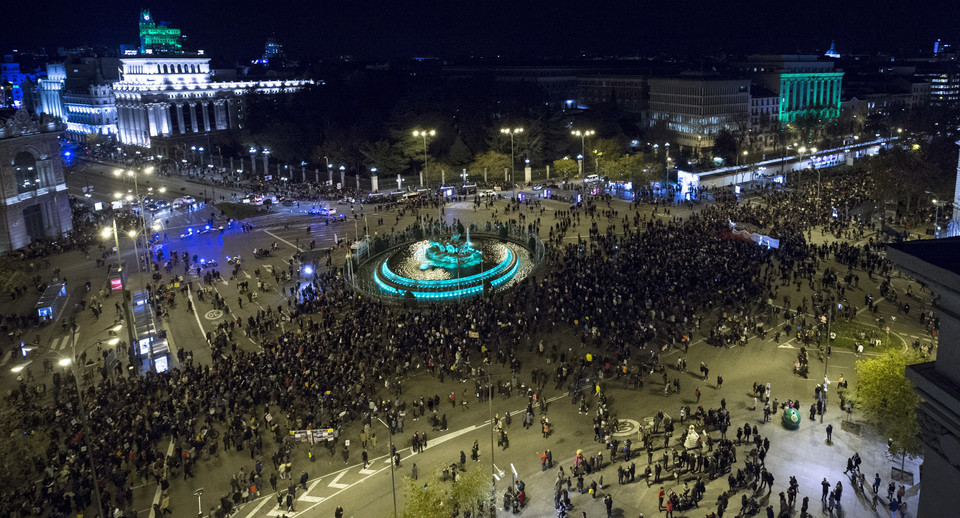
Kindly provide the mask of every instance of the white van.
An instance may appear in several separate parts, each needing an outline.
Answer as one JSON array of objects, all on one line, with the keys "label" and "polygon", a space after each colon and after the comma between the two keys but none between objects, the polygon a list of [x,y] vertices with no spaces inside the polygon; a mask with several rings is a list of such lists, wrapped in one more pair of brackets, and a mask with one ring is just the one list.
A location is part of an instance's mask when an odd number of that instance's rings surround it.
[{"label": "white van", "polygon": [[590,174],[592,175],[587,175],[584,180],[585,183],[589,183],[596,182],[600,180],[599,176],[596,174]]},{"label": "white van", "polygon": [[496,192],[494,190],[488,189],[484,189],[486,190],[480,190],[478,194],[480,198],[488,197],[492,197],[496,196]]}]

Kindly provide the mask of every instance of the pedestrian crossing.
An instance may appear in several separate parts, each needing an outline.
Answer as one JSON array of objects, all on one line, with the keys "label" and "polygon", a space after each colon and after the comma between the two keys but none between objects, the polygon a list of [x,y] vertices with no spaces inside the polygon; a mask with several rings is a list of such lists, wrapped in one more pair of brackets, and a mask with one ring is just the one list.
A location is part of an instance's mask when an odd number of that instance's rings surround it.
[{"label": "pedestrian crossing", "polygon": [[70,335],[66,335],[61,337],[57,337],[51,340],[48,348],[55,351],[64,351],[71,348],[73,343],[79,343],[80,333],[78,332],[73,333],[72,340]]},{"label": "pedestrian crossing", "polygon": [[[72,351],[72,345],[79,342],[80,334],[78,330],[72,335],[65,335],[51,339],[48,345],[33,353],[34,356],[37,352],[42,353],[45,349],[69,356]],[[15,346],[3,352],[0,356],[0,368],[17,361],[17,359],[20,355],[20,348]],[[37,349],[30,344],[26,344],[27,350]],[[28,352],[28,358],[32,354]]]}]

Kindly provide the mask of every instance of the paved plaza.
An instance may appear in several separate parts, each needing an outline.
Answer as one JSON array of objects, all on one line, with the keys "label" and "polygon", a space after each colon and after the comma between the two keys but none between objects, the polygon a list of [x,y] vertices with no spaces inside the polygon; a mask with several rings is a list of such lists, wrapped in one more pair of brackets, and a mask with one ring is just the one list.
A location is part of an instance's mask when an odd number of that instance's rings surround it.
[{"label": "paved plaza", "polygon": [[[811,515],[857,518],[890,515],[884,508],[891,467],[901,463],[886,453],[886,439],[875,435],[856,412],[844,413],[832,393],[824,417],[810,421],[807,410],[824,375],[831,381],[831,391],[841,377],[856,387],[855,350],[835,348],[825,364],[812,353],[808,378],[793,372],[800,346],[790,324],[772,310],[765,317],[767,338],[751,335],[745,344],[719,347],[707,343],[708,329],[728,308],[715,308],[704,315],[702,328],[692,334],[687,352],[680,346],[665,348],[660,357],[666,378],[678,380],[679,392],[665,395],[660,372],[648,375],[639,389],[617,376],[601,383],[609,407],[622,424],[615,438],[634,441],[634,456],[627,462],[609,462],[608,450],[594,439],[595,397],[586,397],[590,410],[582,414],[566,389],[549,382],[538,396],[550,402],[545,413],[555,430],[545,439],[537,425],[525,430],[520,421],[528,398],[518,390],[510,397],[477,402],[472,377],[440,379],[416,368],[402,380],[402,394],[394,397],[408,401],[438,394],[448,429],[436,432],[427,418],[414,420],[408,411],[403,431],[392,437],[401,459],[396,475],[397,506],[403,510],[405,482],[416,463],[421,480],[455,462],[477,441],[480,448],[479,462],[467,461],[469,468],[503,473],[497,495],[500,501],[513,469],[526,484],[527,504],[519,516],[553,517],[556,468],[541,471],[538,453],[550,448],[555,462],[569,473],[576,452],[604,452],[604,468],[585,477],[603,484],[595,496],[571,493],[572,516],[606,517],[603,496],[613,497],[613,517],[658,516],[657,489],[682,492],[683,484],[702,475],[707,486],[699,509],[677,512],[676,516],[704,516],[716,510],[717,496],[729,489],[726,474],[709,481],[705,474],[684,472],[657,485],[642,479],[648,460],[638,437],[638,426],[648,427],[659,410],[676,420],[675,442],[688,422],[680,423],[680,407],[697,408],[697,395],[705,411],[725,404],[730,413],[729,439],[745,424],[755,425],[771,446],[763,465],[776,478],[771,489],[757,494],[761,503],[778,509],[778,493],[786,491],[791,475],[799,482],[799,499],[791,516],[800,516],[800,499],[809,497]],[[437,208],[415,211],[396,206],[379,212],[369,205],[337,205],[348,221],[328,224],[310,213],[310,203],[303,202],[243,221],[254,226],[245,233],[238,224],[222,232],[179,238],[182,230],[207,222],[212,209],[163,214],[164,248],[219,261],[223,277],[206,285],[200,277],[188,275],[191,312],[183,301],[172,307],[163,323],[175,351],[191,352],[196,365],[210,365],[215,353],[205,337],[228,319],[245,319],[267,310],[288,307],[297,272],[291,260],[297,251],[331,249],[332,268],[342,264],[346,251],[334,241],[370,234],[384,235],[416,223],[419,216],[438,217]],[[231,491],[230,474],[254,470],[257,460],[263,463],[261,494],[240,505],[237,517],[332,517],[338,504],[348,517],[389,517],[393,510],[389,433],[375,418],[371,424],[379,440],[368,446],[369,464],[363,465],[359,422],[347,422],[334,453],[321,445],[295,444],[291,457],[293,479],[307,473],[306,489],[298,491],[294,513],[279,507],[267,480],[276,471],[270,457],[277,447],[271,434],[264,433],[263,453],[222,449],[215,458],[201,458],[189,479],[181,472],[171,477],[169,509],[175,517],[197,516],[196,489],[204,488],[199,503],[205,513]],[[43,360],[85,349],[95,358],[115,319],[118,295],[105,296],[99,318],[75,305],[100,291],[107,269],[95,265],[96,254],[73,251],[33,262],[30,269],[48,281],[56,268],[69,285],[68,316],[76,314],[76,332],[62,322],[42,328],[24,330],[23,339],[45,345],[29,366],[36,382],[51,382],[40,366]],[[935,344],[917,318],[917,310],[905,315],[878,292],[881,277],[859,272],[859,286],[847,289],[846,300],[861,306],[866,294],[879,301],[876,314],[861,308],[851,320],[866,328],[883,329],[876,319],[885,316],[884,340],[908,348],[915,340]],[[514,345],[522,364],[515,380],[530,385],[534,368],[552,373],[551,350],[569,359],[604,358],[609,354],[575,329],[559,328]],[[656,206],[613,200],[598,203],[598,217],[582,216],[564,233],[563,243],[588,242],[592,233],[623,232],[621,220],[638,213],[645,220],[686,219],[710,204]],[[476,208],[472,199],[446,203],[439,216],[447,223],[501,221],[519,217],[504,199]],[[799,400],[802,422],[798,430],[786,430],[778,412],[765,424],[760,406],[754,409],[753,384],[769,385],[776,401]],[[546,199],[538,206],[521,206],[527,224],[539,218],[542,237],[568,213],[571,204]],[[161,496],[153,476],[141,479],[132,473],[132,497],[138,516],[152,516]],[[1,381],[6,391],[17,387],[17,376],[8,369],[18,361],[11,339],[0,353]],[[840,506],[830,513],[820,499],[822,478],[834,485],[841,480],[845,489]],[[915,482],[906,486],[907,516],[913,516],[920,484],[917,459],[906,459],[905,467]],[[891,289],[903,299],[910,290],[918,308],[925,306],[922,287],[893,273]],[[491,421],[510,412],[509,448],[492,447]],[[847,458],[859,452],[867,482],[863,492],[855,490],[845,470]],[[257,269],[272,287],[250,303],[237,282],[257,280]],[[779,295],[789,295],[794,307],[817,292],[804,283],[779,287]],[[170,189],[202,196],[208,186],[174,178],[158,180]],[[236,348],[222,354],[262,353],[261,341],[237,332]],[[2,302],[3,313],[28,313],[36,301],[32,295]],[[110,166],[90,165],[98,193],[109,193],[109,178],[97,174]],[[260,406],[285,429],[294,429],[283,408]],[[514,380],[507,366],[497,364],[487,367],[493,381]],[[637,476],[631,483],[619,484],[617,467],[634,463]],[[870,485],[876,472],[882,478],[880,507],[873,509]],[[739,513],[741,495],[752,490],[742,489],[730,494],[726,517]],[[428,448],[413,454],[410,440],[415,432],[429,434]],[[246,261],[235,280],[224,258],[240,254]],[[663,454],[664,434],[650,435],[655,463]],[[734,471],[743,468],[752,444],[738,446]],[[294,279],[278,283],[266,273],[292,271]],[[228,304],[230,316],[210,303],[214,292]],[[812,232],[813,243],[830,243],[839,238]],[[276,332],[296,331],[297,321],[281,321]],[[254,259],[253,248],[274,248],[270,257]],[[216,197],[246,194],[219,186]],[[708,364],[710,377],[701,380],[696,366]],[[469,404],[449,405],[446,397],[452,393]],[[172,454],[172,441],[164,438],[157,447]],[[132,287],[151,281],[144,275],[131,278]],[[121,242],[121,252],[135,265],[133,253]],[[335,310],[324,319],[352,318]],[[346,459],[340,453],[344,440],[351,441]],[[91,381],[100,379],[94,366],[87,371]],[[872,234],[848,240],[864,245]],[[827,442],[826,425],[833,425],[833,441]],[[686,359],[686,372],[676,369],[680,358]],[[820,268],[843,268],[829,260]],[[536,354],[541,339],[547,353]],[[245,417],[263,423],[262,415]],[[869,346],[862,356],[877,354]]]}]

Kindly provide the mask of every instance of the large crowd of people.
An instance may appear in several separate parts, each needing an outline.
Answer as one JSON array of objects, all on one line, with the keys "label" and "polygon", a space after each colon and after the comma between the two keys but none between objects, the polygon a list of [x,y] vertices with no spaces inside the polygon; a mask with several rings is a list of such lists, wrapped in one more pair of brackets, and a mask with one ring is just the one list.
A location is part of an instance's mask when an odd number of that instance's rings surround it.
[{"label": "large crowd of people", "polygon": [[[217,501],[210,513],[219,516],[263,491],[266,473],[288,474],[294,449],[288,430],[366,428],[374,417],[385,417],[400,434],[406,410],[446,425],[459,394],[413,394],[404,391],[405,381],[414,374],[434,376],[439,382],[475,379],[477,398],[494,390],[484,376],[496,366],[513,375],[498,382],[498,388],[537,401],[550,382],[584,400],[584,381],[622,379],[624,387],[638,389],[651,380],[672,387],[658,355],[671,348],[688,348],[696,333],[718,346],[730,346],[817,310],[820,300],[785,308],[772,320],[767,307],[793,286],[812,283],[841,299],[859,280],[856,275],[891,275],[876,240],[860,246],[839,240],[816,246],[809,237],[822,228],[838,237],[861,237],[872,229],[856,209],[870,198],[870,188],[854,177],[838,176],[824,192],[843,202],[836,217],[812,195],[814,187],[765,192],[753,203],[739,203],[718,192],[698,194],[696,204],[713,197],[685,219],[675,214],[677,203],[646,194],[630,207],[599,197],[557,212],[552,225],[541,223],[542,206],[535,201],[508,204],[490,224],[540,234],[548,244],[549,267],[505,292],[462,302],[460,312],[430,305],[414,309],[355,294],[336,265],[319,271],[308,283],[294,283],[289,275],[273,280],[291,292],[286,307],[270,308],[220,324],[206,339],[214,352],[211,364],[198,364],[187,351],[178,351],[179,368],[167,373],[127,376],[104,373],[98,379],[77,383],[69,369],[54,372],[50,392],[41,396],[24,380],[7,398],[25,430],[47,438],[44,448],[25,460],[0,493],[0,516],[68,516],[93,504],[92,468],[109,516],[134,516],[131,486],[141,483],[159,484],[165,495],[174,476],[191,477],[195,464],[229,451],[249,456],[254,469],[232,476],[232,492]],[[689,416],[705,434],[723,429],[711,453],[663,459],[656,467],[712,479],[728,473],[731,487],[759,480],[762,462],[752,457],[744,470],[736,469],[736,446],[726,435],[729,418],[725,408],[704,411],[702,407]],[[767,248],[728,236],[731,222],[751,224],[779,238],[780,248]],[[573,329],[580,346],[600,351],[591,363],[540,337],[558,329]],[[437,222],[431,219],[442,203],[425,201],[401,209],[423,215],[419,223],[396,234]],[[670,497],[676,506],[695,504],[704,491],[696,487]],[[263,352],[247,353],[232,346],[243,334],[257,339]],[[345,441],[326,442],[332,454],[350,455]],[[827,259],[850,268],[825,275],[821,267]],[[517,376],[533,367],[532,384],[521,391]],[[588,470],[583,463],[574,466],[574,478]],[[273,468],[261,466],[264,458],[272,459]],[[569,496],[560,493],[557,502],[569,502]],[[277,324],[282,318],[291,322],[282,329]],[[92,466],[85,447],[92,444]],[[589,232],[573,234],[586,223]],[[599,419],[598,439],[605,437]],[[170,440],[170,452],[160,447]],[[275,474],[269,484],[277,490]]]}]

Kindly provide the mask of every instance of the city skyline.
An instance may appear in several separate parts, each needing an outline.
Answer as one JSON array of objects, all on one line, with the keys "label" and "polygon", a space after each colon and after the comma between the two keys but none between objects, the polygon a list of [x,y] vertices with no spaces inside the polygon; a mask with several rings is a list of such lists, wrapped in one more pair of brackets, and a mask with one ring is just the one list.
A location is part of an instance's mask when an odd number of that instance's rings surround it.
[{"label": "city skyline", "polygon": [[137,44],[137,19],[141,9],[150,9],[155,17],[183,30],[187,50],[204,49],[209,55],[239,62],[260,55],[266,37],[276,36],[290,56],[309,59],[345,55],[361,58],[388,58],[414,56],[509,58],[536,57],[573,57],[579,55],[716,55],[722,53],[779,52],[824,52],[834,40],[840,54],[882,52],[906,56],[933,51],[933,42],[955,43],[959,31],[936,5],[875,4],[811,2],[805,6],[774,6],[757,2],[739,2],[735,8],[716,5],[683,5],[659,1],[637,5],[614,1],[592,6],[573,2],[494,5],[486,2],[450,6],[431,4],[411,6],[382,5],[371,2],[328,2],[321,5],[279,1],[272,10],[253,2],[186,2],[179,0],[159,0],[142,5],[114,2],[94,10],[74,3],[52,11],[42,4],[22,5],[18,17],[7,17],[0,24],[7,50],[102,45]]}]

